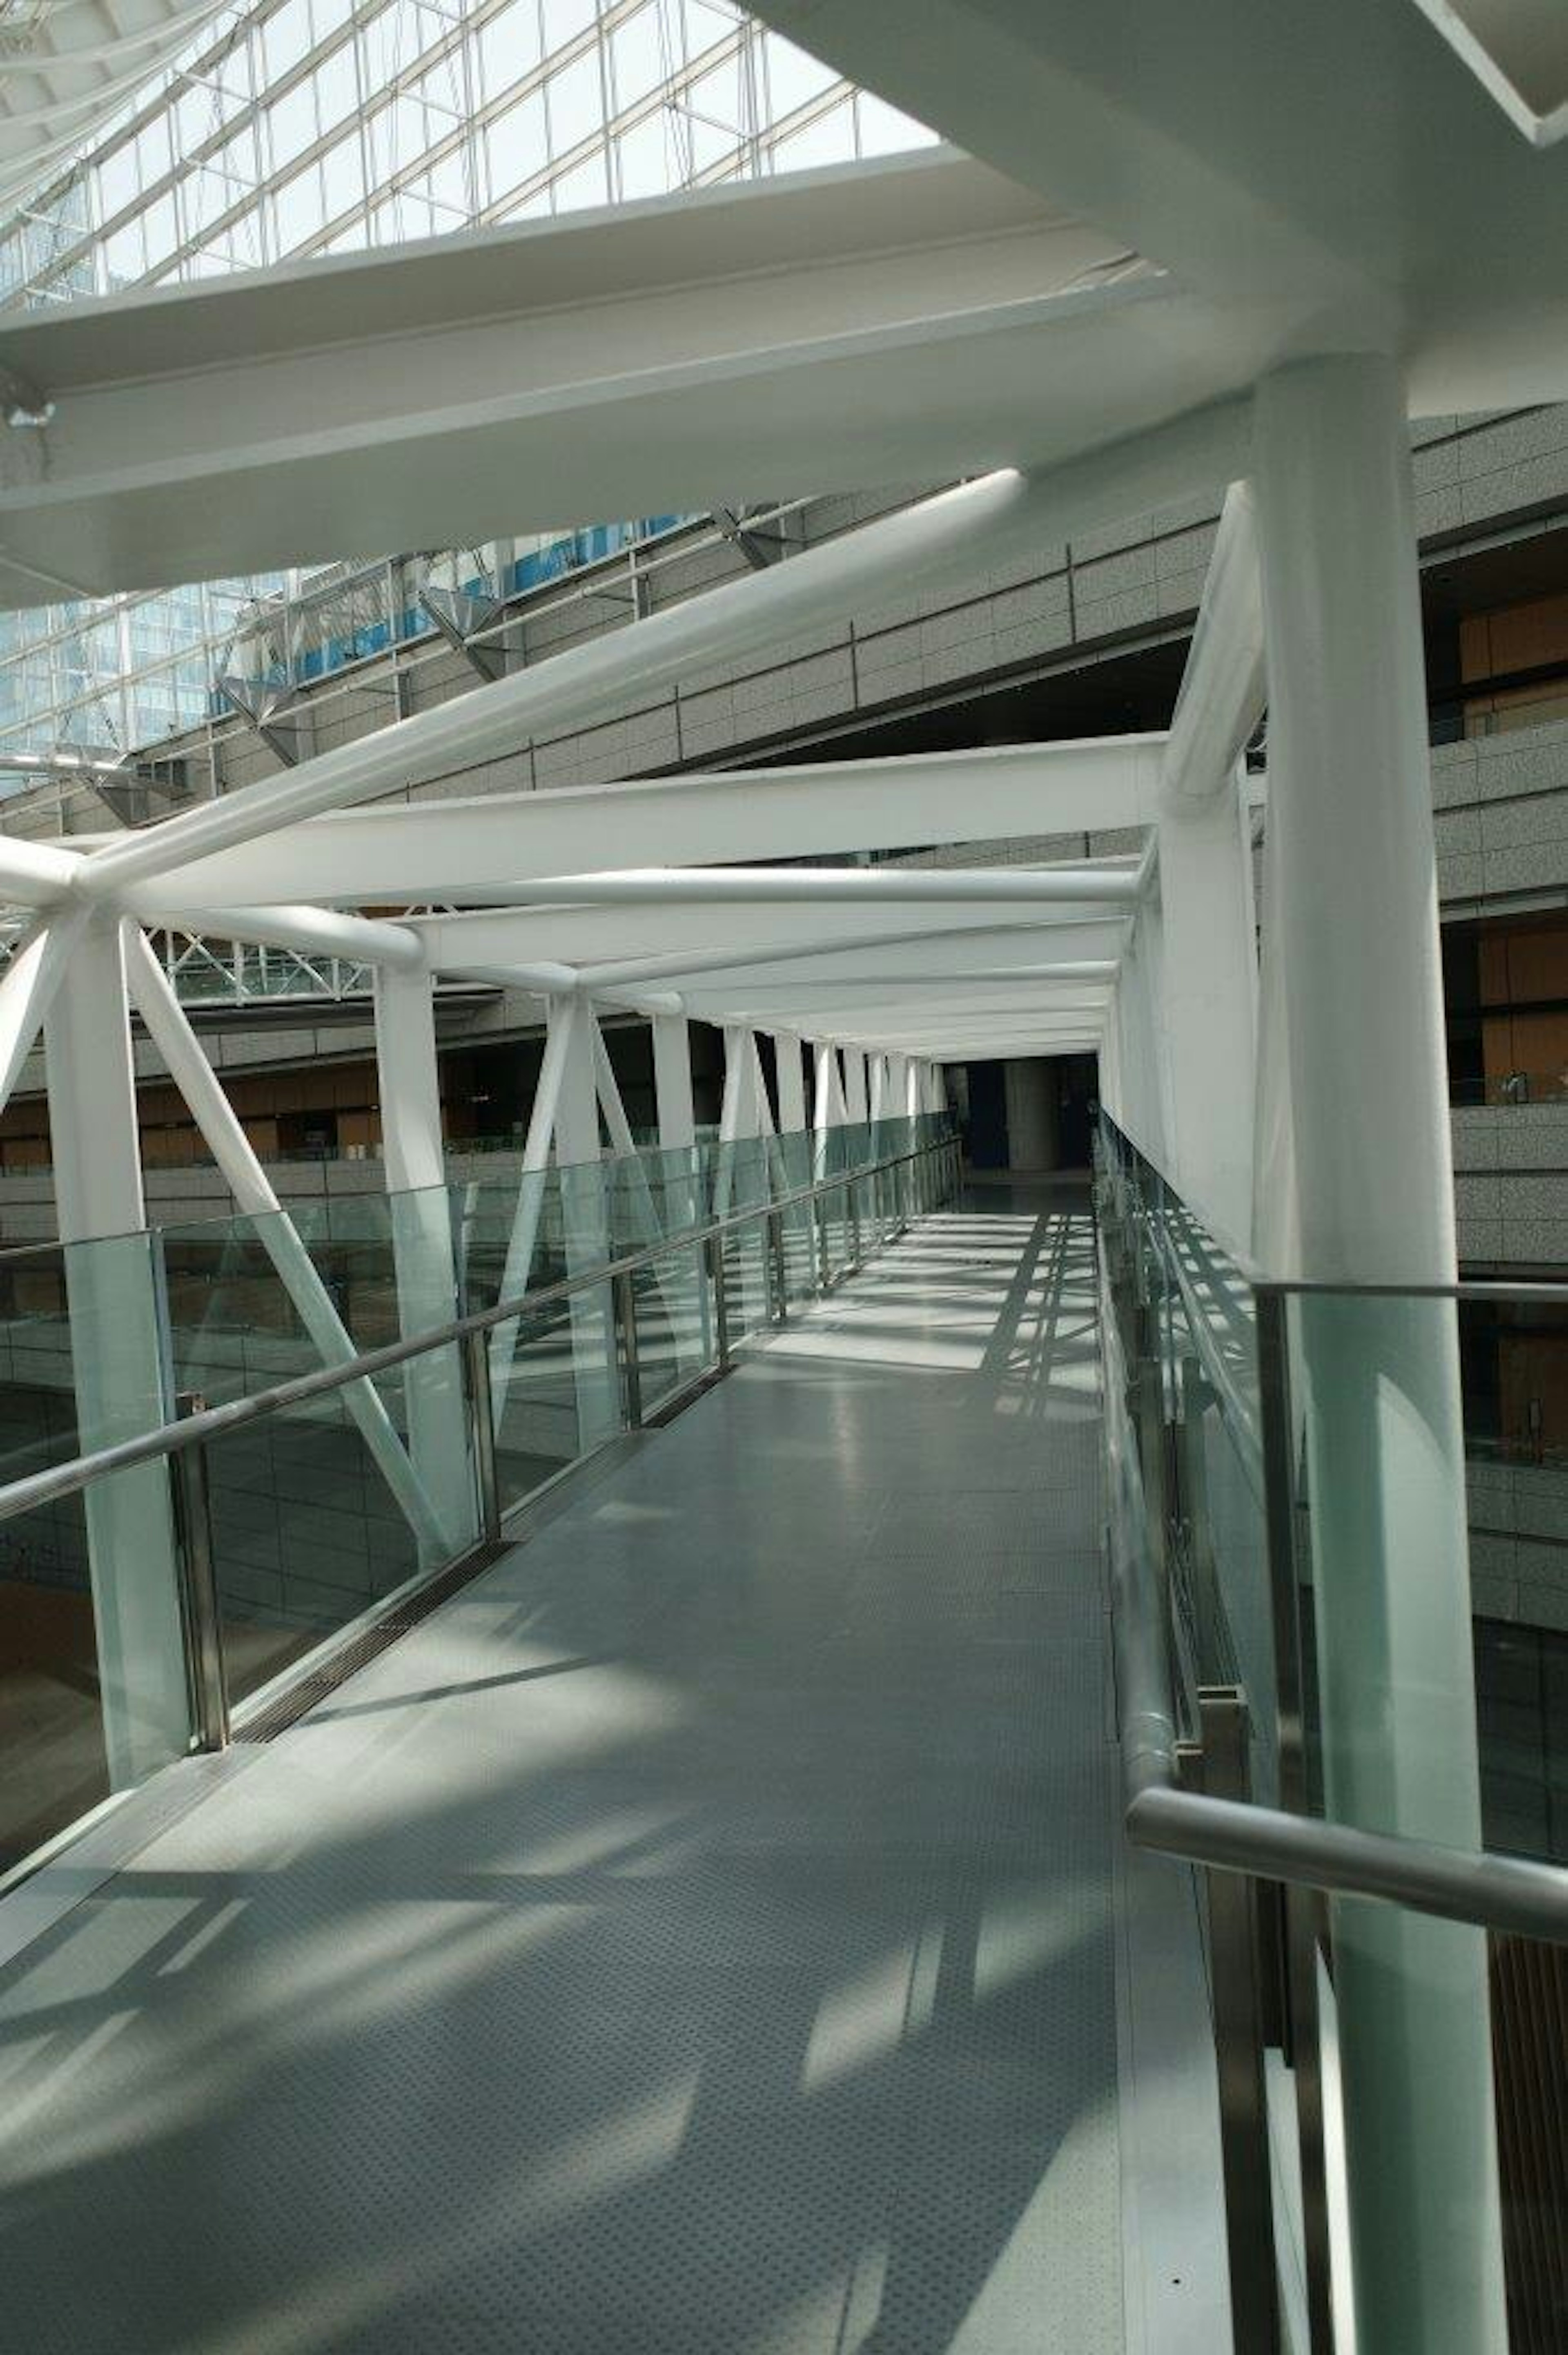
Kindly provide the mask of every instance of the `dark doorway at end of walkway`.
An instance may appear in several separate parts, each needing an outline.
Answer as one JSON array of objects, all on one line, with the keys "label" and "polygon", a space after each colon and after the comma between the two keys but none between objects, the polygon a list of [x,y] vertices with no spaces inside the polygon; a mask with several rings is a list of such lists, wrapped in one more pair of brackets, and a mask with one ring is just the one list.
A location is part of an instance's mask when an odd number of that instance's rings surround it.
[{"label": "dark doorway at end of walkway", "polygon": [[1098,1097],[1097,1058],[1091,1054],[980,1060],[955,1068],[966,1156],[972,1172],[1041,1175],[1086,1170],[1090,1165],[1092,1126]]}]

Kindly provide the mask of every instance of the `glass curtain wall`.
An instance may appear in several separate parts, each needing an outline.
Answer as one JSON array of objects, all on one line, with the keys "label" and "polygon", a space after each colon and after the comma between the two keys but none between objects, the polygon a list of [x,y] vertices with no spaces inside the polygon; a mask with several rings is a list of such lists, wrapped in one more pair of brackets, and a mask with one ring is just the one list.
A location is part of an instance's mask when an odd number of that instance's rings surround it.
[{"label": "glass curtain wall", "polygon": [[[721,0],[262,0],[209,23],[177,66],[147,87],[0,231],[0,307],[53,304],[151,284],[189,282],[301,257],[373,248],[908,148],[930,135]],[[200,723],[232,641],[283,613],[281,668],[292,669],[289,609],[321,605],[323,577],[262,576],[103,602],[58,603],[0,618],[0,752],[75,749],[114,757]],[[553,569],[552,544],[505,543],[459,562],[482,584],[526,585],[530,559]],[[423,630],[423,618],[384,600],[388,629]],[[0,773],[0,796],[22,781]]]}]

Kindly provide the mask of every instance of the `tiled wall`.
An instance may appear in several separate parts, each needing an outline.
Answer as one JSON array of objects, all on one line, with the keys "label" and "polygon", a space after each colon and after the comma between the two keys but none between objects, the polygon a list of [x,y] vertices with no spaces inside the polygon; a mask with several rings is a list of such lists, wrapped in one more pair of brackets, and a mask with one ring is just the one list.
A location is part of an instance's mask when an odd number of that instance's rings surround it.
[{"label": "tiled wall", "polygon": [[1452,1114],[1459,1256],[1467,1263],[1568,1265],[1568,1103],[1466,1107]]}]

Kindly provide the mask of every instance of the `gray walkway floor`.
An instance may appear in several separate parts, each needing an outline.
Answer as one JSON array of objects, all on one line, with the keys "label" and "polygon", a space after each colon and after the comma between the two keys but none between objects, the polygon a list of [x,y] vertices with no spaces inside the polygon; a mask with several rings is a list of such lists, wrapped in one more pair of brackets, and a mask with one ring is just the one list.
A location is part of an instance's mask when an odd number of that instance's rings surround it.
[{"label": "gray walkway floor", "polygon": [[991,1198],[929,1221],[575,1500],[561,1516],[248,1764],[12,1967],[0,1988],[0,2338],[28,2355],[1096,2355],[1122,2346],[1108,1722],[1097,1526],[1098,1451],[1090,1235],[1083,1209]]}]

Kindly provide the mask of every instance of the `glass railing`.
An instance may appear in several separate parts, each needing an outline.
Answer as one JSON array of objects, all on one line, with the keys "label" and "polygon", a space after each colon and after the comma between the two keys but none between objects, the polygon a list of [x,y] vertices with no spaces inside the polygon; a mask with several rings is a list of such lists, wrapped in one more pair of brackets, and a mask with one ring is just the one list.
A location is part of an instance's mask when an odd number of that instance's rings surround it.
[{"label": "glass railing", "polygon": [[725,1366],[735,1349],[842,1275],[907,1219],[948,1196],[958,1180],[957,1146],[945,1116],[660,1151],[531,1173],[512,1170],[418,1194],[347,1196],[260,1218],[236,1218],[0,1256],[0,1381],[6,1441],[0,1515],[0,1877],[94,1806],[245,1713],[285,1699],[323,1657],[497,1536],[506,1515],[603,1443],[663,1412]]},{"label": "glass railing", "polygon": [[1217,1249],[1161,1176],[1107,1121],[1100,1137],[1098,1185],[1119,1693],[1132,1837],[1209,1865],[1203,1909],[1220,2091],[1237,2345],[1330,2350],[1428,2342],[1420,2315],[1436,2282],[1463,2307],[1462,2344],[1500,2348],[1524,2352],[1560,2342],[1568,2222],[1556,2055],[1568,1983],[1568,1884],[1563,1847],[1568,1721],[1568,1467],[1563,1445],[1568,1369],[1568,1285],[1457,1285],[1424,1291],[1258,1284]]}]

